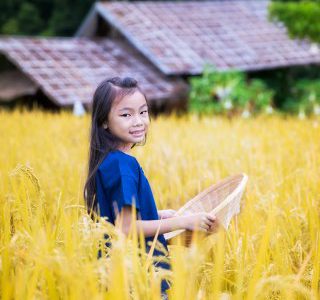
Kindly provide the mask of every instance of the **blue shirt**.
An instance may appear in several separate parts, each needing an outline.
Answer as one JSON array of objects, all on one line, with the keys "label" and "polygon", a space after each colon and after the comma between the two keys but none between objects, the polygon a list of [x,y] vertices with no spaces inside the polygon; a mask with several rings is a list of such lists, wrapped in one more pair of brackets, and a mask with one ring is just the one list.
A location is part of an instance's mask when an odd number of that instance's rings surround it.
[{"label": "blue shirt", "polygon": [[[150,185],[141,167],[136,158],[119,150],[111,150],[108,154],[99,167],[96,174],[96,196],[98,203],[98,207],[100,211],[100,216],[107,217],[109,222],[115,224],[117,212],[120,212],[124,205],[135,205],[138,218],[142,220],[158,220],[159,218],[156,205]],[[158,240],[168,252],[167,244],[163,234],[159,234]],[[170,265],[164,262],[157,262],[156,266],[161,267],[166,269],[170,269]],[[150,251],[149,241],[153,241],[154,237],[146,237],[146,251]],[[154,249],[153,256],[164,255],[162,251]],[[162,291],[168,287],[164,281],[162,284]]]}]

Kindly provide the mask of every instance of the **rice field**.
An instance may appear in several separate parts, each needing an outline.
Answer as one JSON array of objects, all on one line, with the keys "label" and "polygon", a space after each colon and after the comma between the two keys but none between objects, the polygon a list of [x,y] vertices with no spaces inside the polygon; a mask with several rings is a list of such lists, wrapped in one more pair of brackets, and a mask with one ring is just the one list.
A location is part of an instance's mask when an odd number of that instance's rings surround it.
[{"label": "rice field", "polygon": [[[188,248],[176,244],[169,247],[173,271],[165,273],[154,268],[147,255],[140,255],[137,245],[137,236],[133,234],[128,240],[105,221],[95,225],[86,214],[81,190],[85,179],[88,144],[89,116],[78,118],[66,112],[55,114],[40,112],[0,112],[0,281],[1,299],[160,299],[160,278],[169,278],[172,283],[169,299],[320,299],[320,119],[315,118],[302,120],[293,117],[265,116],[250,119],[213,117],[200,118],[195,115],[175,116],[162,116],[152,120],[146,145],[132,150],[149,180],[159,209],[171,208],[176,209],[203,189],[223,178],[244,171],[249,179],[240,214],[231,224],[227,232],[222,229],[217,233],[206,238],[200,238]],[[98,260],[96,255],[100,239],[105,231],[114,234],[114,247],[109,256]]]}]

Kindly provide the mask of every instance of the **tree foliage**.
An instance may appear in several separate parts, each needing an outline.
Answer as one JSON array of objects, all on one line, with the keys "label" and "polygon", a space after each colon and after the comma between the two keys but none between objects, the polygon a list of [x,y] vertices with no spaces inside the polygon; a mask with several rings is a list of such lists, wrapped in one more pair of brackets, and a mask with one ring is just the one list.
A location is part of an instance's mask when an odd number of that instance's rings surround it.
[{"label": "tree foliage", "polygon": [[320,42],[320,0],[304,0],[302,1],[298,0],[294,1],[282,0],[276,0],[278,1],[273,1],[269,7],[270,19],[277,20],[283,22],[286,26],[291,37],[306,38],[316,42]]},{"label": "tree foliage", "polygon": [[0,33],[14,35],[14,34],[23,35],[55,35],[68,36],[73,35],[94,2],[94,0],[65,0],[30,0],[26,1],[20,0],[0,0]]},{"label": "tree foliage", "polygon": [[190,77],[191,88],[190,95],[189,110],[202,114],[213,113],[225,114],[229,116],[241,114],[246,115],[259,113],[272,109],[273,95],[274,94],[272,90],[268,88],[262,80],[257,79],[247,80],[245,73],[236,70],[232,70],[227,72],[219,72],[211,65],[207,64],[201,77]]},{"label": "tree foliage", "polygon": [[26,0],[0,0],[0,34],[21,35],[43,35],[72,36],[75,32],[96,0]]}]

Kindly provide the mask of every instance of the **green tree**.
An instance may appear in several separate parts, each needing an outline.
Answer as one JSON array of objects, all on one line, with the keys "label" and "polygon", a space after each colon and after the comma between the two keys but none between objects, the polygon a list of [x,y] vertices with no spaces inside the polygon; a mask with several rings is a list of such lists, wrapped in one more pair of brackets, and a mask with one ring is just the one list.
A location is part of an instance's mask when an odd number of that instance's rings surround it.
[{"label": "green tree", "polygon": [[268,88],[263,81],[256,79],[248,80],[246,74],[237,70],[234,70],[223,72],[216,70],[214,66],[207,64],[202,75],[197,77],[191,77],[190,80],[191,88],[189,97],[188,110],[202,114],[212,113],[225,114],[229,116],[235,115],[241,113],[250,114],[254,114],[268,111],[271,107],[273,100],[274,92]]},{"label": "green tree", "polygon": [[49,27],[53,31],[55,35],[73,35],[85,16],[88,12],[94,1],[92,0],[54,0],[54,9],[50,20]]},{"label": "green tree", "polygon": [[74,34],[92,5],[94,4],[95,0],[64,0],[27,0],[26,2],[23,0],[0,0],[0,34],[8,34],[12,35],[16,34],[23,35],[51,35],[70,36]]},{"label": "green tree", "polygon": [[283,22],[286,26],[291,37],[303,38],[307,38],[311,40],[316,42],[320,42],[320,0],[312,0],[314,1],[306,0],[301,1],[299,0],[294,1],[282,0],[276,0],[278,1],[273,1],[269,7],[269,11],[270,19],[279,21]]},{"label": "green tree", "polygon": [[[2,29],[5,26],[9,28],[13,28],[10,30],[14,30],[18,31],[17,24],[17,22],[15,16],[20,7],[21,3],[22,5],[22,0],[1,0],[0,3],[0,26],[2,33],[4,33]],[[5,24],[10,23],[7,25]]]},{"label": "green tree", "polygon": [[94,0],[77,0],[73,1],[69,0],[30,0],[26,2],[22,0],[0,0],[0,33],[4,34],[35,35],[73,35],[94,2]]},{"label": "green tree", "polygon": [[12,17],[2,26],[3,33],[8,34],[16,34],[14,33],[32,35],[37,34],[37,33],[42,30],[43,26],[43,22],[38,11],[37,7],[30,3],[26,2],[21,5],[18,13],[16,18]]}]

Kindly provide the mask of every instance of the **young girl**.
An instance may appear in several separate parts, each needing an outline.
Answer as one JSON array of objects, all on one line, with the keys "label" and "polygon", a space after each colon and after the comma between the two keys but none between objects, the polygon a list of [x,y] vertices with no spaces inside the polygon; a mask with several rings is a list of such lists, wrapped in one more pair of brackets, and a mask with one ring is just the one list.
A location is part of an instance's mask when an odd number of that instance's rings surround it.
[{"label": "young girl", "polygon": [[[130,231],[131,221],[131,209],[136,209],[137,220],[136,224],[138,232],[142,231],[146,241],[146,251],[151,250],[147,242],[152,241],[159,228],[158,240],[168,252],[167,244],[163,234],[178,229],[213,231],[217,228],[216,218],[206,213],[199,213],[194,215],[174,217],[175,210],[157,210],[152,191],[148,181],[139,163],[134,156],[130,155],[130,150],[136,145],[144,145],[146,140],[148,128],[150,123],[149,110],[147,99],[135,79],[127,77],[123,79],[116,77],[104,81],[98,86],[94,94],[92,106],[91,132],[88,176],[84,190],[84,195],[89,213],[96,212],[113,224],[118,224],[119,219],[122,219],[122,230],[126,235]],[[164,294],[170,285],[164,280],[161,285],[161,290]],[[170,265],[160,261],[156,266],[170,270]],[[152,255],[163,255],[156,248]]]}]

